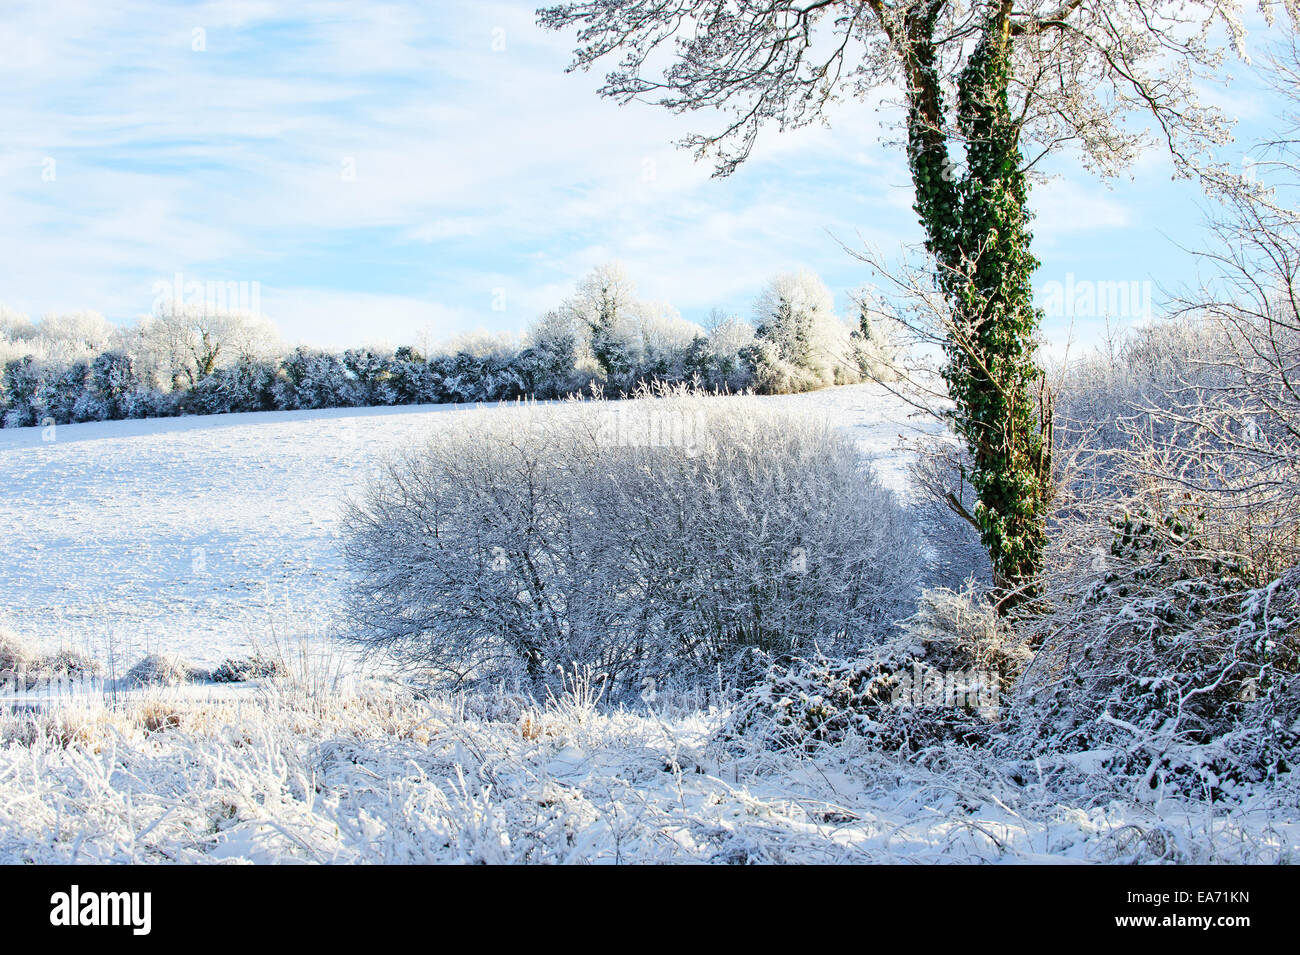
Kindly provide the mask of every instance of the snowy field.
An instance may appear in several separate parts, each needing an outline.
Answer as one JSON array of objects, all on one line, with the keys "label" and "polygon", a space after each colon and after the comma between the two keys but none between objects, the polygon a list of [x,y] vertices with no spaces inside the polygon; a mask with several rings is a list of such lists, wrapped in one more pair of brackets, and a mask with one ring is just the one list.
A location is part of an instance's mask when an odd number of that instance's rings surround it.
[{"label": "snowy field", "polygon": [[[8,628],[47,651],[66,646],[130,664],[149,651],[168,651],[207,666],[257,647],[315,644],[324,653],[291,659],[287,678],[226,687],[192,685],[88,696],[31,711],[0,707],[0,862],[994,862],[1295,862],[1300,854],[1300,794],[1290,780],[1227,805],[1124,793],[1087,753],[1017,764],[959,748],[910,762],[849,739],[809,756],[726,736],[728,712],[703,699],[660,699],[626,710],[597,705],[595,687],[578,680],[575,695],[543,703],[508,694],[422,698],[377,672],[341,687],[330,668],[339,648],[331,640],[342,575],[336,535],[339,502],[363,485],[383,451],[435,434],[459,409],[437,406],[248,415],[60,426],[49,442],[39,429],[0,431],[1,600]],[[768,401],[803,405],[851,430],[888,484],[905,494],[907,457],[899,441],[915,429],[906,404],[874,386],[853,386]]]},{"label": "snowy field", "polygon": [[[339,502],[362,487],[384,452],[423,440],[466,406],[427,406],[264,413],[62,425],[50,433],[38,428],[0,430],[0,567],[0,606],[8,617],[0,622],[49,651],[68,646],[107,662],[110,654],[129,663],[150,652],[173,652],[201,665],[212,665],[272,640],[327,639],[340,595],[343,570],[336,538]],[[901,492],[906,485],[899,435],[913,428],[906,404],[878,386],[862,385],[762,400],[806,406],[851,430],[875,461],[883,480]]]}]

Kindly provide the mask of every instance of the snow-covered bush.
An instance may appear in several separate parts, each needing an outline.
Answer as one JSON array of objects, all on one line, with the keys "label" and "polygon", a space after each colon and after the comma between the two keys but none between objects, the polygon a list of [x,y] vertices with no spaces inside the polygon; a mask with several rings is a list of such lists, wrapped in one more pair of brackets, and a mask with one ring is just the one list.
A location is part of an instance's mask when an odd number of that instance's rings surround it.
[{"label": "snow-covered bush", "polygon": [[1000,616],[984,593],[972,583],[961,591],[930,587],[919,594],[916,613],[902,622],[898,634],[867,655],[834,660],[819,653],[809,658],[768,660],[765,674],[742,697],[726,733],[778,748],[792,747],[807,750],[856,738],[874,749],[911,755],[939,746],[987,744],[993,737],[1005,694],[1030,656],[1029,650]]},{"label": "snow-covered bush", "polygon": [[356,384],[356,403],[366,406],[387,406],[396,404],[398,393],[393,381],[393,356],[367,348],[345,350],[342,357],[344,367]]},{"label": "snow-covered bush", "polygon": [[912,654],[930,665],[945,671],[968,670],[996,674],[1003,688],[1010,686],[1030,659],[1032,652],[1025,639],[997,611],[988,594],[971,581],[961,590],[937,587],[924,589],[918,600],[916,613],[902,623],[902,642]]},{"label": "snow-covered bush", "polygon": [[600,374],[589,353],[589,337],[579,318],[570,310],[563,309],[546,313],[529,328],[517,362],[526,394],[541,399],[559,398],[579,392]]},{"label": "snow-covered bush", "polygon": [[92,388],[91,368],[85,361],[77,361],[60,371],[52,367],[45,368],[38,389],[37,403],[40,407],[42,417],[49,416],[60,422],[101,420],[100,409],[94,406],[90,392]]},{"label": "snow-covered bush", "polygon": [[410,346],[403,346],[396,349],[391,361],[391,375],[390,384],[396,395],[396,399],[398,404],[431,403],[438,401],[435,379],[428,362],[420,352]]},{"label": "snow-covered bush", "polygon": [[822,656],[771,663],[765,675],[743,694],[722,734],[725,739],[774,748],[814,752],[820,747],[856,740],[875,750],[913,756],[937,747],[987,745],[995,731],[999,685],[972,671],[943,671],[895,647],[860,659],[832,659]]},{"label": "snow-covered bush", "polygon": [[354,376],[348,371],[340,355],[318,351],[301,346],[281,361],[283,375],[275,382],[276,407],[287,410],[357,406],[361,391]]},{"label": "snow-covered bush", "polygon": [[1289,771],[1295,764],[1300,731],[1300,570],[1264,578],[1236,551],[1218,546],[1205,526],[1206,513],[1185,502],[1161,511],[1150,505],[1115,515],[1104,532],[1082,523],[1062,545],[1034,616],[1026,622],[1026,633],[1040,648],[1021,678],[1017,696],[1018,745],[1027,752],[1102,751],[1110,772],[1156,790],[1182,789],[1210,795]]},{"label": "snow-covered bush", "polygon": [[850,440],[824,424],[752,399],[720,403],[678,388],[630,402],[574,401],[542,413],[528,404],[486,413],[466,412],[420,447],[390,461],[365,497],[345,513],[345,549],[353,574],[351,612],[356,640],[453,679],[520,677],[539,685],[550,681],[560,666],[588,665],[622,689],[639,686],[641,677],[712,672],[755,648],[780,654],[821,647],[838,652],[877,644],[909,607],[919,568],[912,524],[889,492],[880,486]]},{"label": "snow-covered bush", "polygon": [[734,318],[720,319],[706,336],[697,336],[687,348],[683,361],[683,374],[685,379],[707,390],[735,393],[752,388],[755,383],[755,369],[752,359],[755,343],[755,331],[752,325]]},{"label": "snow-covered bush", "polygon": [[491,347],[459,350],[452,354],[435,356],[429,363],[435,382],[439,401],[454,403],[488,402],[517,399],[525,393],[524,378],[517,364],[519,356],[510,348]]},{"label": "snow-covered bush", "polygon": [[192,666],[189,662],[174,654],[166,653],[153,653],[138,662],[127,672],[125,679],[129,686],[170,686],[199,681],[207,678],[208,674]]},{"label": "snow-covered bush", "polygon": [[188,408],[202,414],[215,414],[272,410],[277,407],[277,386],[281,380],[276,364],[267,360],[241,359],[231,365],[218,369],[198,382],[187,394],[185,403]]},{"label": "snow-covered bush", "polygon": [[74,682],[102,677],[103,669],[97,660],[79,651],[67,648],[63,648],[57,651],[40,656],[31,670],[40,680]]},{"label": "snow-covered bush", "polygon": [[42,385],[46,375],[44,367],[29,355],[7,362],[3,375],[3,389],[5,404],[4,427],[30,427],[39,423],[45,411],[44,395]]},{"label": "snow-covered bush", "polygon": [[35,327],[34,341],[40,349],[37,353],[42,357],[58,362],[87,361],[100,353],[120,346],[121,330],[98,313],[90,310],[71,313],[46,315]]},{"label": "snow-covered bush", "polygon": [[7,629],[0,628],[0,691],[13,688],[27,689],[46,681],[76,681],[100,676],[101,669],[98,663],[83,653],[65,648],[51,653],[40,653],[36,646]]},{"label": "snow-covered bush", "polygon": [[232,683],[280,677],[287,675],[288,669],[282,661],[271,657],[256,654],[245,658],[228,658],[212,671],[210,678],[215,683]]},{"label": "snow-covered bush", "polygon": [[866,380],[893,382],[902,378],[901,360],[904,350],[905,331],[888,309],[881,308],[876,302],[876,295],[869,287],[855,291],[850,297],[857,312],[856,326],[851,330],[848,337],[847,363],[855,369],[859,378]]},{"label": "snow-covered bush", "polygon": [[34,664],[37,658],[37,652],[31,644],[8,629],[0,628],[0,673],[9,673],[18,674],[29,670]]},{"label": "snow-covered bush", "polygon": [[1293,383],[1300,356],[1300,323],[1295,310],[1296,217],[1247,192],[1236,197],[1233,223],[1221,226],[1227,254],[1213,258],[1219,279],[1199,291],[1181,319],[1135,332],[1116,356],[1104,355],[1065,378],[1066,447],[1091,464],[1068,483],[1038,607],[1024,624],[1039,650],[1021,680],[1017,714],[1021,752],[1096,751],[1110,773],[1150,792],[1181,789],[1214,796],[1291,771],[1300,739],[1300,432],[1300,404]]},{"label": "snow-covered bush", "polygon": [[784,358],[778,344],[761,336],[745,349],[743,356],[745,363],[753,368],[753,382],[755,391],[761,394],[793,394],[817,389],[825,386],[829,383],[811,370],[794,364]]}]

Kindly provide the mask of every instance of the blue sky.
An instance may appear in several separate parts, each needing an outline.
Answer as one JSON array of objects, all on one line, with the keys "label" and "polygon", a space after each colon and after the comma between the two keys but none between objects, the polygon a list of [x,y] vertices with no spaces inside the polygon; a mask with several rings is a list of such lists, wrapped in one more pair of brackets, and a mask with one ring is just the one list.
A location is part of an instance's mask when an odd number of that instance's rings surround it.
[{"label": "blue sky", "polygon": [[[571,42],[533,26],[533,2],[118,2],[8,0],[0,30],[0,223],[0,304],[31,314],[92,308],[119,322],[149,311],[158,281],[257,282],[261,308],[291,340],[329,346],[441,340],[472,329],[517,330],[562,300],[582,274],[605,261],[620,260],[645,297],[673,303],[687,319],[702,320],[712,307],[747,315],[764,282],[778,272],[806,266],[819,273],[846,307],[847,293],[870,277],[840,246],[865,241],[889,252],[920,238],[899,150],[881,143],[881,115],[874,104],[847,103],[830,114],[831,126],[764,136],[752,160],[720,181],[672,142],[711,123],[704,113],[680,118],[649,106],[620,107],[594,96],[598,75],[565,75]],[[1123,281],[1170,287],[1193,278],[1195,264],[1177,246],[1202,243],[1205,200],[1194,183],[1172,181],[1169,161],[1153,151],[1122,180],[1103,184],[1059,160],[1059,177],[1034,191],[1037,283]],[[1239,161],[1246,142],[1266,128],[1276,107],[1247,81],[1212,95],[1242,121],[1228,158]],[[1097,315],[1047,323],[1052,343],[1094,340],[1104,321]]]}]

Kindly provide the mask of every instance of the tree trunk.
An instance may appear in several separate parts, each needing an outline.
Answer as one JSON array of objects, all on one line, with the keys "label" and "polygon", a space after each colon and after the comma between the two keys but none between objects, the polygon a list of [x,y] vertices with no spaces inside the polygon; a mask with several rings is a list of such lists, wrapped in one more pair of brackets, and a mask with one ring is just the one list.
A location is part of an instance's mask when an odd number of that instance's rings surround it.
[{"label": "tree trunk", "polygon": [[926,249],[935,257],[939,284],[951,309],[953,322],[946,339],[944,377],[955,405],[951,422],[971,451],[973,466],[968,476],[978,499],[974,516],[992,564],[1001,609],[1005,611],[1033,594],[1033,581],[1042,564],[1047,510],[1051,489],[1051,403],[1034,356],[1038,314],[1033,305],[1031,278],[1037,263],[1029,251],[1027,184],[1018,143],[1018,128],[1008,108],[1010,34],[1008,2],[988,18],[979,41],[958,80],[957,132],[966,145],[966,169],[959,175],[950,158],[933,43],[934,9],[920,8],[907,22],[906,70],[909,83],[909,159],[917,197],[915,208],[926,231]]}]

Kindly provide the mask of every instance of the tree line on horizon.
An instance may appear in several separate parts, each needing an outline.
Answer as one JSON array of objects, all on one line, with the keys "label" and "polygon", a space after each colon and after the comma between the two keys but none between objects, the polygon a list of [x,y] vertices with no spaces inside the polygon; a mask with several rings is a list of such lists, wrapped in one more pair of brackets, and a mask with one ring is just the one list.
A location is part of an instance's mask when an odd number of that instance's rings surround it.
[{"label": "tree line on horizon", "polygon": [[642,300],[622,268],[615,263],[593,269],[568,300],[533,323],[523,335],[477,333],[460,337],[437,349],[361,347],[337,351],[284,345],[274,325],[261,315],[189,305],[163,308],[128,327],[114,325],[95,312],[52,315],[36,322],[10,310],[0,309],[0,417],[7,427],[197,414],[555,398],[599,391],[611,397],[627,396],[643,385],[689,383],[714,392],[792,393],[886,375],[892,347],[864,298],[854,299],[861,313],[852,325],[837,317],[832,293],[813,272],[788,273],[772,279],[757,301],[752,322],[714,312],[708,328],[682,319],[670,305]]}]

